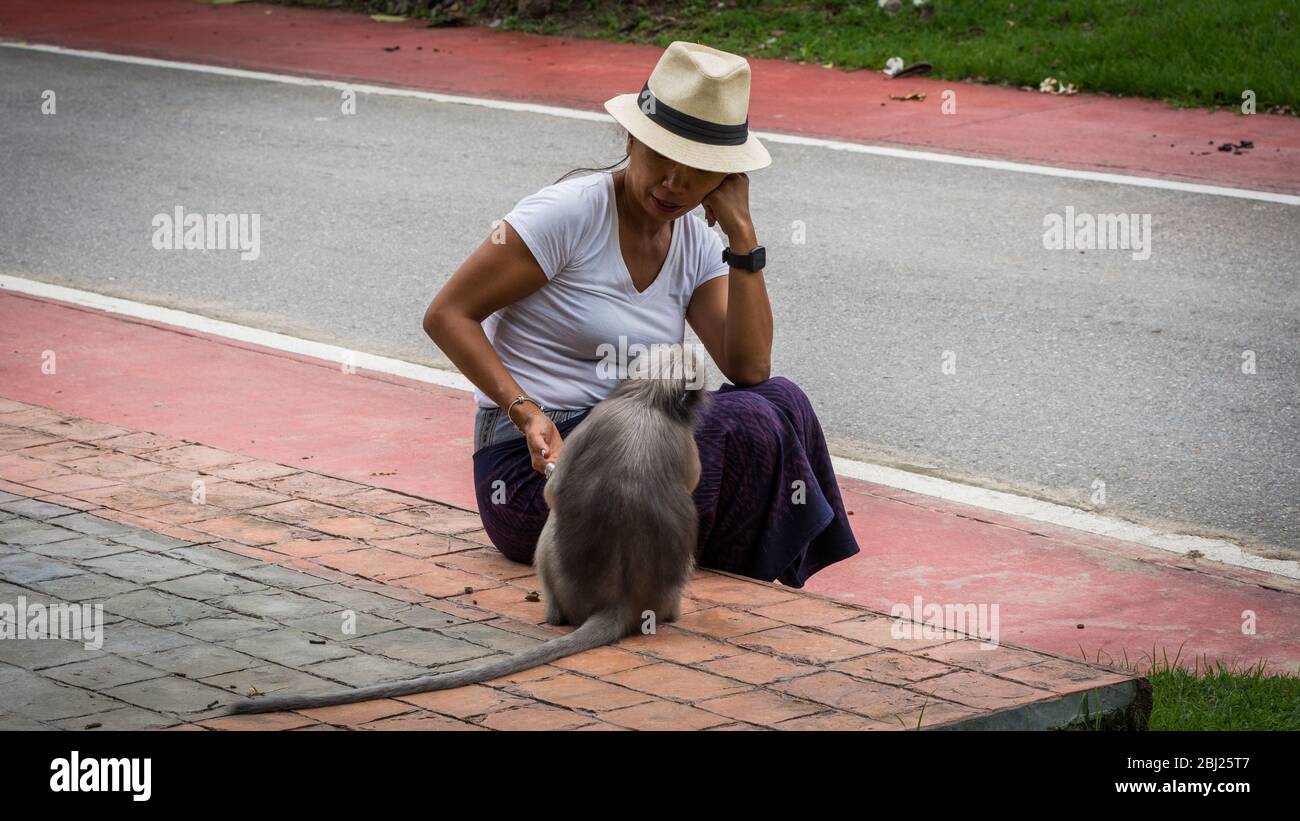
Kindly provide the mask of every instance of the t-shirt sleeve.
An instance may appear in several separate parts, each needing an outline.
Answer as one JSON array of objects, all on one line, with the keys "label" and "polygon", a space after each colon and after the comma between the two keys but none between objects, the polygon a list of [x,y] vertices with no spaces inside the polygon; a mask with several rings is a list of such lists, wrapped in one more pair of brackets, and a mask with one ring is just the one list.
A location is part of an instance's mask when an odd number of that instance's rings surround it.
[{"label": "t-shirt sleeve", "polygon": [[715,230],[702,223],[702,229],[705,233],[703,244],[703,258],[699,266],[699,273],[695,286],[696,288],[715,277],[729,273],[731,267],[722,260],[722,253],[725,246]]},{"label": "t-shirt sleeve", "polygon": [[581,234],[583,221],[587,218],[582,211],[582,198],[575,196],[572,188],[551,185],[521,199],[503,219],[511,225],[531,251],[549,281],[553,279],[573,258],[576,243]]}]

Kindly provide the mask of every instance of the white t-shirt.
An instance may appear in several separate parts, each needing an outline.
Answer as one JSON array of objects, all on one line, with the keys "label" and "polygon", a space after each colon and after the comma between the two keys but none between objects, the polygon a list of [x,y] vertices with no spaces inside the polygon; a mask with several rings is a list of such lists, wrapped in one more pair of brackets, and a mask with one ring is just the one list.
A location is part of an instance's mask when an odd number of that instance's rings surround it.
[{"label": "white t-shirt", "polygon": [[[605,368],[597,368],[610,349],[599,349],[606,342],[615,350],[633,350],[632,346],[684,342],[685,313],[695,289],[705,281],[730,272],[722,258],[723,242],[702,218],[692,213],[673,219],[671,243],[661,271],[644,292],[637,292],[620,251],[613,174],[607,171],[566,179],[525,197],[504,217],[529,247],[549,282],[537,291],[487,317],[482,326],[502,362],[526,394],[550,409],[576,409],[594,406],[618,385]],[[476,388],[475,397],[478,407],[495,407],[493,400]]]}]

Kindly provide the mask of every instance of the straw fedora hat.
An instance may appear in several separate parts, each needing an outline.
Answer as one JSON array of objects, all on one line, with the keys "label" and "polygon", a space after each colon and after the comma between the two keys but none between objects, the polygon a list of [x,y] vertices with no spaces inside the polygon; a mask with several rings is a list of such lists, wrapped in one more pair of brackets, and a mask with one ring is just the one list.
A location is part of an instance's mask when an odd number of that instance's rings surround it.
[{"label": "straw fedora hat", "polygon": [[635,137],[656,151],[683,164],[700,170],[730,173],[747,172],[767,167],[772,161],[766,149],[748,129],[748,108],[750,92],[750,67],[745,58],[698,43],[675,41],[668,46],[640,92],[618,95],[604,102],[605,109]]}]

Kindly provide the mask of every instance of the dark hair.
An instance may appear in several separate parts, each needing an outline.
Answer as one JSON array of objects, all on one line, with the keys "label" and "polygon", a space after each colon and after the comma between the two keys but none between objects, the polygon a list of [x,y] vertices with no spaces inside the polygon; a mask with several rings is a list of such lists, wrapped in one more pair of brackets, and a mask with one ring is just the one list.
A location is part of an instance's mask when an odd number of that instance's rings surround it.
[{"label": "dark hair", "polygon": [[611,171],[624,163],[628,159],[625,153],[622,159],[612,165],[608,165],[603,168],[576,168],[566,174],[558,180],[554,181],[558,183],[566,177],[570,177],[581,171]]},{"label": "dark hair", "polygon": [[[576,168],[568,172],[556,180],[556,184],[568,177],[580,171],[599,172],[613,170],[629,159],[630,155],[625,152],[624,157],[616,162],[603,168]],[[629,135],[624,129],[624,139]]]}]

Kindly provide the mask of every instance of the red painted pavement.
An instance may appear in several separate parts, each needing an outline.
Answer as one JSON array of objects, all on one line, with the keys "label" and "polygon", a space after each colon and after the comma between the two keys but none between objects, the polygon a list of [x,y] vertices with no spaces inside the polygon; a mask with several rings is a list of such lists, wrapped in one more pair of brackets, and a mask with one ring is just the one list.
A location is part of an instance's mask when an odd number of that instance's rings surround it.
[{"label": "red painted pavement", "polygon": [[[1092,170],[1300,194],[1300,120],[1284,116],[1172,109],[1160,103],[1087,94],[1064,97],[993,86],[924,79],[888,80],[876,71],[852,71],[754,58],[750,125],[756,129]],[[184,0],[61,0],[6,0],[0,7],[0,38],[80,48],[603,111],[601,103],[614,94],[638,91],[662,52],[658,47],[503,32],[481,27],[430,29],[420,22],[376,23],[357,13],[249,4],[215,7]],[[1212,144],[1252,139],[1256,148],[1239,155],[1216,151]],[[956,90],[957,114],[941,114],[942,92]],[[926,92],[925,102],[889,102],[888,95]]]},{"label": "red painted pavement", "polygon": [[[339,366],[180,329],[0,291],[0,396],[116,425],[168,435],[382,487],[413,493],[473,509],[471,394],[365,371],[345,375]],[[1232,664],[1268,659],[1271,669],[1300,671],[1300,583],[1253,571],[1186,559],[1156,550],[844,478],[841,485],[863,553],[815,575],[807,589],[887,610],[895,603],[997,604],[1002,639],[1047,651],[1107,661],[1182,651],[1184,660],[1204,655]],[[1257,613],[1258,635],[1244,637],[1239,626],[1245,609]],[[42,374],[42,353],[55,351],[56,374]]]}]

